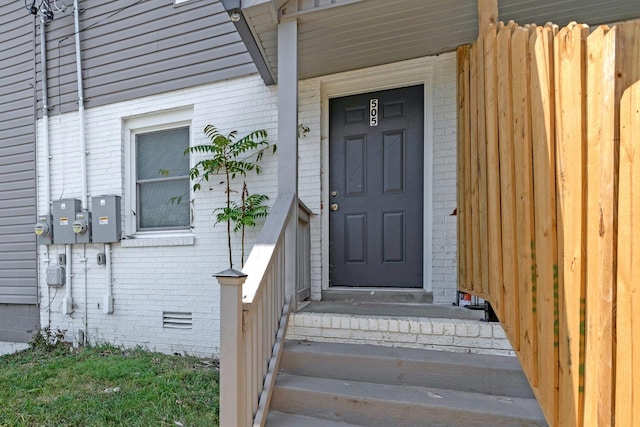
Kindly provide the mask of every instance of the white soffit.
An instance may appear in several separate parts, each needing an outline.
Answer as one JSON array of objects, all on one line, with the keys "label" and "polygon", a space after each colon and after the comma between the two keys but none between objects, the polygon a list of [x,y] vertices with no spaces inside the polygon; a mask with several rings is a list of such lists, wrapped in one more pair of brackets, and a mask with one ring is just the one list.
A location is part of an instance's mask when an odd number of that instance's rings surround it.
[{"label": "white soffit", "polygon": [[[458,46],[472,42],[477,36],[477,0],[288,0],[243,0],[243,11],[255,40],[273,76],[277,76],[277,36],[276,11],[280,8],[281,19],[298,19],[299,77],[303,79],[452,51]],[[503,21],[513,20],[521,24],[535,23],[540,25],[550,22],[563,26],[572,21],[594,25],[640,18],[640,0],[501,0],[499,4],[499,18]]]}]

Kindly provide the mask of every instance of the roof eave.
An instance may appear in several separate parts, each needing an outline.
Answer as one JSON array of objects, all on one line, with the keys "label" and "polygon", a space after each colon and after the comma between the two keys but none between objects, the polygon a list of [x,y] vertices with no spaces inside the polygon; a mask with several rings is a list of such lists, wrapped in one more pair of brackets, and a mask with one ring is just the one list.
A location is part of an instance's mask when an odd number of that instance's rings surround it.
[{"label": "roof eave", "polygon": [[[264,55],[257,42],[244,14],[241,0],[221,0],[222,4],[229,16],[245,45],[260,75],[267,86],[274,85],[276,81],[273,74],[268,65]],[[272,3],[270,1],[262,3]]]}]

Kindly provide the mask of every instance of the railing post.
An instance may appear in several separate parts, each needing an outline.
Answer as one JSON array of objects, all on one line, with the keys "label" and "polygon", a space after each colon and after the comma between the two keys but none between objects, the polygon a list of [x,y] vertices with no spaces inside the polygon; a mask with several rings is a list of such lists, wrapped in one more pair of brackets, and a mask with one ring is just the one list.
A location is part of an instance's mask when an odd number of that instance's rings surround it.
[{"label": "railing post", "polygon": [[246,418],[246,406],[247,402],[246,391],[244,342],[243,325],[242,286],[248,275],[233,269],[228,269],[215,275],[220,287],[220,340],[221,344],[220,355],[220,425],[225,426],[243,427],[248,425]]}]

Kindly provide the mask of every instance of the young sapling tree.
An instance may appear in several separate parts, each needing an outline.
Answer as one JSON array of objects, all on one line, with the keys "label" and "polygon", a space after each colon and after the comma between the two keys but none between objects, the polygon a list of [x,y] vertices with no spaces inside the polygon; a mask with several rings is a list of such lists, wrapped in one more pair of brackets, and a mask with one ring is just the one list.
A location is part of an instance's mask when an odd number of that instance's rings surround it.
[{"label": "young sapling tree", "polygon": [[[259,175],[262,170],[259,164],[265,152],[270,151],[275,154],[276,146],[267,142],[267,130],[254,131],[240,138],[235,130],[226,135],[221,133],[214,125],[207,125],[203,131],[209,140],[208,144],[193,146],[185,150],[185,154],[192,153],[205,154],[205,158],[197,162],[189,171],[189,176],[194,182],[192,189],[196,191],[200,190],[203,181],[208,181],[223,177],[219,184],[223,186],[226,198],[225,206],[214,210],[215,216],[215,224],[226,223],[227,229],[227,242],[229,265],[233,269],[232,243],[232,232],[241,231],[241,264],[244,265],[245,228],[256,226],[256,219],[266,217],[270,209],[265,204],[269,198],[264,194],[249,194],[246,180],[247,174],[252,171]],[[233,186],[234,180],[239,176],[243,178],[242,183],[242,189],[238,192]],[[240,194],[240,201],[232,200],[232,194]]]}]

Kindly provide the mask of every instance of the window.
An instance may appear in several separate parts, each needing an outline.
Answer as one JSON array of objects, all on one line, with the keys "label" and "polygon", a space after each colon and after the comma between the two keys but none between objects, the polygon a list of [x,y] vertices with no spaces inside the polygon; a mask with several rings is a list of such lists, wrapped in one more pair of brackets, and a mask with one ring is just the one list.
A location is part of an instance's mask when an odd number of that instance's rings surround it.
[{"label": "window", "polygon": [[139,133],[135,135],[136,166],[136,226],[138,231],[165,229],[184,229],[189,228],[190,219],[189,200],[189,157],[183,154],[189,146],[189,127],[178,128],[145,133]]},{"label": "window", "polygon": [[127,218],[126,230],[128,236],[163,233],[168,232],[172,233],[189,230],[191,221],[190,202],[189,156],[184,154],[190,143],[192,109],[186,109],[145,117],[134,118],[125,121],[125,150],[126,154],[125,171],[127,193],[125,198]]}]

